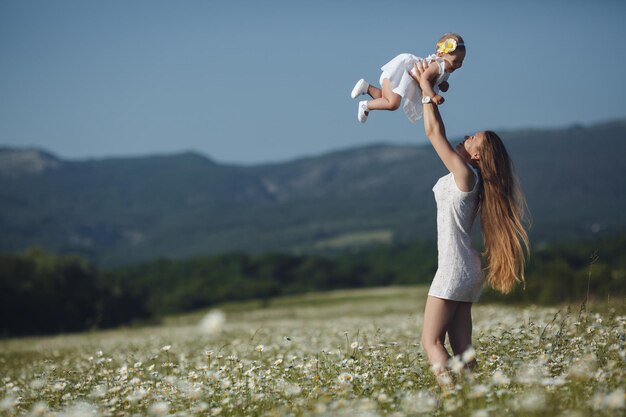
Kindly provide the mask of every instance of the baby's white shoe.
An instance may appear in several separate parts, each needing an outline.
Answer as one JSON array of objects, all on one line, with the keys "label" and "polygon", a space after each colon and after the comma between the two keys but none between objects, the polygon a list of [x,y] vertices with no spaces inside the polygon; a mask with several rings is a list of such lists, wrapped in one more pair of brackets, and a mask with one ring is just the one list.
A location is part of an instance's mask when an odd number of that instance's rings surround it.
[{"label": "baby's white shoe", "polygon": [[366,94],[368,90],[369,86],[369,84],[366,80],[362,79],[360,79],[355,85],[351,93],[351,98],[354,99],[361,95]]},{"label": "baby's white shoe", "polygon": [[368,117],[369,110],[367,106],[367,102],[366,100],[364,101],[360,101],[358,107],[358,121],[361,123],[365,123]]}]

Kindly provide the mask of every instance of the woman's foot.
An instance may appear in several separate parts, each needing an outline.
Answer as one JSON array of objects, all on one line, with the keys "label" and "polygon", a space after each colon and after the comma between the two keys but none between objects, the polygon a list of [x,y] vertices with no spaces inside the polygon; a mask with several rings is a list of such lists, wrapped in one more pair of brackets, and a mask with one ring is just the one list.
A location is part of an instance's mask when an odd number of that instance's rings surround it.
[{"label": "woman's foot", "polygon": [[367,94],[369,86],[369,83],[363,79],[360,79],[355,85],[351,93],[351,98],[354,99],[361,95]]},{"label": "woman's foot", "polygon": [[452,374],[448,370],[444,370],[437,374],[435,377],[444,395],[448,395],[455,389],[455,385]]}]

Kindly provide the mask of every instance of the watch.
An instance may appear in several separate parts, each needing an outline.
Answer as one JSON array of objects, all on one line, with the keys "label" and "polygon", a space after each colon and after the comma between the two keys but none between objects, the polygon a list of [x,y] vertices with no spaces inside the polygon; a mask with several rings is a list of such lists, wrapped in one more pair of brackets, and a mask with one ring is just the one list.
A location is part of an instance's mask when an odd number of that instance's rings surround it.
[{"label": "watch", "polygon": [[430,96],[423,96],[421,100],[422,104],[427,104],[432,102],[432,100]]}]

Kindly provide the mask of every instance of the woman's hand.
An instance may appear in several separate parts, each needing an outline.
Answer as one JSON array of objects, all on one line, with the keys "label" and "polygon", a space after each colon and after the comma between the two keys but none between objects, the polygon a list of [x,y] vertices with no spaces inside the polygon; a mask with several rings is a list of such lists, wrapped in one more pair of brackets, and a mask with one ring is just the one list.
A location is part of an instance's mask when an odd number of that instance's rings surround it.
[{"label": "woman's hand", "polygon": [[413,68],[410,72],[411,77],[422,87],[420,83],[422,74],[428,69],[428,64],[427,62],[423,60],[419,60],[414,64]]},{"label": "woman's hand", "polygon": [[423,95],[431,97],[432,101],[436,104],[439,105],[443,103],[444,99],[441,95],[435,94],[433,89],[427,76],[424,76],[425,72],[429,69],[429,64],[423,60],[419,60],[414,64],[413,68],[409,72],[412,78],[417,82],[421,89]]}]

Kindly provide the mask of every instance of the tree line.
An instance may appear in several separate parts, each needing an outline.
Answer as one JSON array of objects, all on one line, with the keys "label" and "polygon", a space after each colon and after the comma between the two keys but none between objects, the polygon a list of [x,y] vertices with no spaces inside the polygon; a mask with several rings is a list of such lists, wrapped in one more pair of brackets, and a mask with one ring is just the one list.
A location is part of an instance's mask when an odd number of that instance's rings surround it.
[{"label": "tree line", "polygon": [[[415,242],[411,244],[378,247],[362,252],[336,254],[332,256],[273,253],[259,254],[234,253],[183,260],[162,259],[110,270],[99,270],[78,256],[49,254],[35,248],[20,254],[0,255],[0,336],[66,332],[118,326],[139,321],[157,321],[164,315],[185,312],[229,301],[259,299],[269,302],[275,297],[306,292],[348,288],[429,283],[436,269],[437,251],[433,242]],[[546,245],[533,250],[528,264],[526,290],[520,288],[505,297],[488,290],[483,294],[482,301],[547,304],[562,302],[579,302],[588,297],[623,297],[626,280],[626,233],[601,240]]]}]

